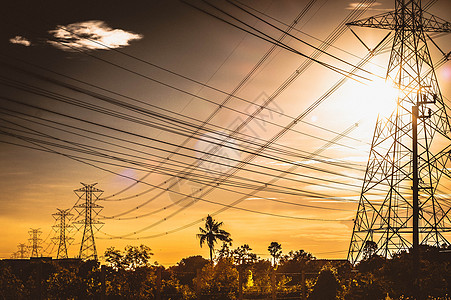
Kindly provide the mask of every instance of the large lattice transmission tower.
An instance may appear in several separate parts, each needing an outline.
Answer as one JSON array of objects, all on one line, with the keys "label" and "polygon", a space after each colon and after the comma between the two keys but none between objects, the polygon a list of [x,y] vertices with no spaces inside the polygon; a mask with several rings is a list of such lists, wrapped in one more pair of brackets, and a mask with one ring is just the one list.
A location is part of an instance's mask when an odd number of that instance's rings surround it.
[{"label": "large lattice transmission tower", "polygon": [[73,223],[75,226],[79,225],[79,229],[83,226],[83,234],[79,254],[79,258],[87,260],[90,259],[97,260],[97,252],[95,243],[94,230],[98,231],[104,223],[96,219],[103,207],[95,203],[103,192],[103,191],[94,187],[97,183],[89,185],[82,183],[83,187],[74,191],[79,198],[76,205],[74,206],[79,215],[77,218],[83,218]]},{"label": "large lattice transmission tower", "polygon": [[58,223],[52,227],[57,233],[59,235],[51,239],[56,244],[58,244],[57,259],[61,259],[68,258],[67,244],[74,239],[66,234],[72,229],[72,225],[68,224],[68,220],[74,215],[71,214],[69,209],[58,209],[57,208],[58,212],[53,214],[52,215]]},{"label": "large lattice transmission tower", "polygon": [[43,247],[39,244],[41,244],[42,239],[40,239],[40,235],[42,234],[42,230],[41,232],[40,229],[34,229],[30,228],[30,229],[28,232],[30,236],[29,240],[29,244],[30,244],[29,248],[31,248],[31,252],[30,257],[39,257],[39,250]]},{"label": "large lattice transmission tower", "polygon": [[376,125],[350,244],[348,259],[353,263],[360,261],[368,252],[388,257],[405,249],[416,248],[421,244],[440,246],[449,244],[445,236],[451,229],[449,198],[445,190],[451,187],[450,163],[451,135],[447,109],[440,91],[427,43],[428,33],[451,33],[451,24],[424,11],[419,0],[395,0],[395,10],[366,19],[350,23],[349,25],[394,30],[394,38],[386,78],[398,91],[396,108],[389,117],[379,116]]}]

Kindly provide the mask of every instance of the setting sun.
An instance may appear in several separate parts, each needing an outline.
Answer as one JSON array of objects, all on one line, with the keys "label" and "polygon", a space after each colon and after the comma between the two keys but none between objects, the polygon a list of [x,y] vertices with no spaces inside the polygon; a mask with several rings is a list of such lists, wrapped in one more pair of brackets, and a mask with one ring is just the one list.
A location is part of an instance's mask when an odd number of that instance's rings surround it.
[{"label": "setting sun", "polygon": [[367,96],[369,101],[368,106],[372,111],[376,111],[379,115],[383,117],[387,117],[395,110],[397,101],[398,94],[398,90],[391,82],[380,80],[375,80],[373,83],[366,87],[367,89]]},{"label": "setting sun", "polygon": [[349,113],[348,117],[353,119],[357,116],[370,122],[370,124],[374,124],[374,120],[379,116],[385,118],[389,117],[391,113],[395,110],[398,96],[399,90],[388,81],[381,79],[376,79],[366,84],[355,82],[350,83],[342,92],[339,99],[336,103],[338,110],[340,106],[345,109]]},{"label": "setting sun", "polygon": [[361,85],[355,89],[355,93],[359,95],[364,95],[363,99],[362,115],[372,114],[376,114],[382,117],[389,117],[391,113],[395,110],[397,101],[398,93],[398,89],[393,86],[391,82],[380,79],[377,79],[367,85]]}]

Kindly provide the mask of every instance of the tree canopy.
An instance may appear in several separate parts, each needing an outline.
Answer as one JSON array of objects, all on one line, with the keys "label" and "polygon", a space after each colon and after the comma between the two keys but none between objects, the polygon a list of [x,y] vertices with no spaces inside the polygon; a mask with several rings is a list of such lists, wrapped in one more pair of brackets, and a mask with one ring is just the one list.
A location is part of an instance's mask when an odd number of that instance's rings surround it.
[{"label": "tree canopy", "polygon": [[196,235],[200,240],[200,244],[201,248],[206,243],[210,250],[210,260],[213,261],[214,247],[218,240],[225,242],[231,242],[230,233],[220,228],[223,226],[223,222],[218,222],[213,219],[210,215],[208,215],[205,224],[205,228],[199,227],[200,233]]},{"label": "tree canopy", "polygon": [[280,243],[276,242],[270,242],[272,243],[268,246],[268,250],[270,254],[273,258],[273,264],[275,267],[276,263],[276,262],[280,257],[282,253],[282,248]]},{"label": "tree canopy", "polygon": [[150,257],[153,255],[149,247],[142,244],[143,245],[137,246],[126,246],[124,253],[114,247],[107,248],[105,255],[105,260],[108,265],[114,269],[136,270],[136,268],[148,266]]}]

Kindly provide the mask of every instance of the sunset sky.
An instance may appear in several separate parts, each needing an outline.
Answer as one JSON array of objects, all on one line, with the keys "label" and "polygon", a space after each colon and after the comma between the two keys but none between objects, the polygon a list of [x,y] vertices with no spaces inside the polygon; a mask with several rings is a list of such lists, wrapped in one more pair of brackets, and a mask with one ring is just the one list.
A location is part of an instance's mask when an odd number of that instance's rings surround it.
[{"label": "sunset sky", "polygon": [[[303,249],[320,258],[346,258],[350,238],[377,114],[384,114],[392,108],[393,94],[384,82],[391,44],[385,45],[378,55],[338,87],[333,87],[369,52],[343,23],[392,10],[393,0],[355,2],[342,0],[295,1],[291,0],[233,2],[283,31],[294,23],[289,36],[224,0],[151,1],[76,1],[62,5],[61,1],[14,1],[1,10],[3,25],[0,31],[0,163],[2,171],[0,175],[0,258],[9,258],[19,243],[28,243],[30,228],[40,228],[43,248],[55,256],[57,247],[48,244],[55,235],[53,214],[59,209],[71,209],[79,199],[73,191],[82,187],[81,183],[92,184],[104,191],[97,203],[104,207],[97,218],[105,223],[96,236],[97,252],[102,255],[107,247],[146,244],[155,254],[153,259],[167,267],[190,255],[208,256],[208,247],[200,248],[196,235],[204,217],[211,213],[231,235],[234,248],[246,243],[263,258],[270,257],[266,247],[273,241],[281,243],[283,252]],[[371,50],[387,35],[385,30],[352,28]],[[450,99],[451,85],[451,65],[448,61],[436,70],[443,96]],[[447,0],[438,0],[428,11],[449,21],[451,17],[451,3]],[[434,41],[446,54],[451,50],[451,35],[434,35]],[[82,234],[73,230],[74,243],[69,248],[69,257],[77,256]],[[443,56],[431,42],[429,48],[434,62]],[[315,46],[327,52],[315,56],[316,62],[305,58],[315,53]],[[246,28],[246,32],[217,18]],[[280,39],[284,48],[271,44]],[[320,103],[311,110],[311,105],[321,99]]]}]

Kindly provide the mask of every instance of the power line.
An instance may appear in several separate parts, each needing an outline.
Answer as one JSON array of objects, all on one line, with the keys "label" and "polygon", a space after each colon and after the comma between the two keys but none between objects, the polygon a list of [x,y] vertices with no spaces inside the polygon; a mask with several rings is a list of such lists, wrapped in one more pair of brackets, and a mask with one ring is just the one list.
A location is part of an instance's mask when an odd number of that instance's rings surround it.
[{"label": "power line", "polygon": [[[128,176],[121,174],[115,172],[105,168],[99,166],[89,162],[88,163],[89,159],[75,157],[75,156],[62,153],[48,148],[30,141],[28,142],[55,154],[58,154],[77,161],[107,172],[118,175],[125,178],[128,178]],[[317,221],[349,221],[347,220],[337,220],[325,219],[307,218],[290,216],[268,213],[248,209],[240,208],[236,208],[236,209],[254,213],[272,216],[286,218],[306,220]],[[234,204],[230,205],[224,204],[214,201],[203,199],[195,196],[196,200],[202,201],[213,204],[219,205],[225,207],[226,209],[230,208],[234,208]],[[78,207],[82,209],[82,214],[85,215],[84,211],[87,206],[84,204],[77,204],[73,206],[76,208]],[[152,186],[160,189],[164,189],[158,186],[145,182],[141,183]],[[84,217],[85,221],[81,222],[74,222],[71,224],[86,224],[86,217]],[[175,192],[181,195],[187,196],[188,195],[179,192]],[[95,223],[100,225],[104,223],[97,221],[96,220]],[[132,233],[135,234],[144,230],[139,230]],[[254,193],[250,194],[248,196],[254,195]],[[95,205],[99,208],[100,206]],[[95,214],[98,215],[97,211]],[[81,193],[83,191],[80,189]],[[150,226],[155,226],[154,224]],[[161,223],[162,221],[157,222]],[[188,197],[192,197],[191,195]],[[98,199],[98,197],[95,198]]]},{"label": "power line", "polygon": [[[222,212],[230,208],[234,208],[238,204],[250,197],[254,196],[257,193],[264,189],[264,186],[260,186],[262,187],[258,188],[228,205],[223,205],[225,206],[221,209],[209,215],[213,216]],[[143,231],[151,228],[162,223],[176,215],[189,206],[185,206],[161,220],[154,223],[130,234],[122,235],[123,238],[128,236],[135,235]],[[211,188],[206,191],[199,190],[200,194],[201,195],[194,197],[194,192],[190,197],[200,200],[212,191]],[[321,152],[328,148],[332,144],[330,143],[325,145],[320,149],[316,152]],[[348,133],[356,127],[349,127],[344,133]],[[268,182],[272,183],[278,180],[276,176],[275,178]],[[289,170],[294,170],[297,166],[292,166]],[[340,135],[334,139],[341,139]]]},{"label": "power line", "polygon": [[[293,122],[284,128],[289,128],[296,124],[298,120],[300,120],[307,114],[328,97],[331,93],[332,92],[327,92],[323,97],[318,100],[312,105],[311,105],[309,109],[297,118],[293,124]],[[279,89],[278,93],[279,93],[289,85],[299,74],[299,73],[295,76],[290,78],[286,83],[281,90]],[[267,145],[274,141],[283,134],[283,131],[282,131],[272,139],[273,140],[265,145]],[[346,77],[342,81],[336,84],[335,88],[337,88],[342,84],[343,84]],[[373,53],[372,53],[367,57],[366,61],[367,60],[375,54]],[[242,168],[238,167],[239,168],[233,168],[235,169],[234,173],[235,172]],[[269,103],[273,99],[267,99],[269,100],[265,103]],[[304,66],[306,67],[305,68],[309,65],[308,64]],[[342,28],[345,25],[343,24]],[[334,34],[335,36],[338,34]],[[364,63],[366,62],[362,62],[360,63]],[[229,174],[227,176],[231,174],[229,172]]]},{"label": "power line", "polygon": [[[191,123],[166,115],[145,109],[141,107],[135,106],[119,100],[83,89],[78,87],[39,75],[20,69],[20,71],[32,75],[37,78],[42,79],[67,88],[96,98],[119,107],[129,109],[129,110],[161,119],[165,121],[164,125],[167,126],[167,121],[176,122],[178,127],[181,125],[194,127],[196,131],[201,129],[207,132],[215,132],[218,136],[228,137],[227,132],[231,131],[230,129],[216,125],[210,124],[211,128],[205,127],[207,123],[205,120],[202,125],[194,125]],[[4,82],[12,82],[14,87],[22,89],[45,96],[49,96],[49,93],[54,94],[41,88],[34,87],[9,78],[10,77],[3,77]],[[249,143],[258,145],[255,140],[263,140],[257,137],[252,137],[244,133],[236,132],[238,136],[233,138],[243,142],[245,137],[250,139],[244,140]],[[304,132],[292,129],[293,132],[323,141],[328,141],[317,136],[307,134]],[[335,132],[319,126],[314,127],[336,134]],[[201,122],[195,119],[184,116],[182,117],[187,118],[194,122]],[[290,147],[284,146],[280,146],[296,151],[300,150]],[[287,152],[280,148],[274,148],[278,152]],[[216,129],[225,131],[226,133],[212,131]],[[350,147],[343,144],[337,144],[344,147]],[[132,99],[143,104],[147,104],[135,99]],[[260,121],[265,122],[268,120],[260,119]],[[248,117],[253,115],[248,114],[244,114]],[[221,104],[217,110],[223,107]],[[146,122],[150,123],[152,122],[146,119]],[[284,127],[277,124],[277,127]],[[163,130],[165,129],[160,127],[158,128]],[[276,123],[268,123],[273,125]],[[274,144],[278,147],[278,143]]]},{"label": "power line", "polygon": [[[378,75],[366,70],[356,66],[344,60],[321,49],[316,47],[309,43],[289,33],[286,34],[288,35],[297,41],[298,41],[314,49],[323,53],[324,54],[350,66],[364,72],[377,77],[384,78]],[[260,21],[279,31],[282,31],[282,29],[267,21],[260,17],[259,17],[243,7],[229,0],[226,0],[227,2],[243,11]],[[255,30],[257,30],[255,28],[247,24],[246,22],[240,21],[240,23],[241,23]],[[262,31],[258,30],[256,32],[263,33]],[[216,8],[216,6],[214,6],[210,3],[208,3],[210,5]],[[203,1],[207,3],[207,2],[205,0]],[[232,15],[228,14],[226,14],[230,16]],[[234,16],[234,19],[239,20],[235,18]],[[267,36],[266,33],[265,36]]]},{"label": "power line", "polygon": [[[371,79],[352,73],[342,69],[323,62],[318,60],[299,51],[298,51],[291,47],[280,42],[268,36],[262,32],[255,29],[258,32],[264,36],[262,36],[254,33],[246,29],[224,19],[199,7],[189,3],[183,0],[179,0],[182,2],[204,13],[222,21],[245,32],[257,37],[270,43],[299,55],[311,61],[319,64],[341,75],[349,77],[351,79],[359,82],[358,80],[352,77],[353,76],[363,79],[371,81]],[[225,14],[235,19],[234,17],[215,6],[209,2],[203,1],[204,2],[220,11]]]},{"label": "power line", "polygon": [[[46,134],[39,134],[35,129],[31,129],[21,125],[16,124],[12,122],[2,119],[9,123],[14,124],[20,127],[28,129],[30,131],[22,131],[28,133],[33,132],[33,134],[36,134],[68,143],[74,145],[81,147],[87,150],[91,148],[103,150],[107,150],[106,149],[85,145],[78,143],[70,142],[66,140],[62,140],[53,136],[50,136]],[[87,152],[74,148],[70,148],[62,146],[58,144],[53,144],[55,143],[50,144],[42,140],[32,139],[32,141],[37,142],[42,144],[42,143],[67,149],[75,151],[78,151],[82,153],[86,153],[96,155],[97,152]],[[267,187],[268,192],[272,190],[272,186],[285,189],[286,187],[275,185],[271,185]],[[28,137],[14,134],[13,136],[26,140],[31,140]],[[304,191],[298,189],[292,188],[286,188],[289,190],[304,192]],[[234,176],[237,178],[242,180],[249,181],[249,179],[237,176]],[[100,157],[115,158],[109,155],[107,156],[102,155]],[[141,165],[140,163],[136,162],[130,161],[132,164]],[[250,180],[251,181],[262,184],[263,182],[254,180]],[[181,173],[177,176],[183,177],[185,174]],[[168,173],[162,172],[160,173],[168,175]],[[228,185],[228,181],[222,184]],[[303,181],[296,180],[296,182],[303,182]],[[278,192],[282,192],[281,190],[275,190]],[[185,178],[192,181],[191,178]],[[318,196],[321,194],[314,193]],[[219,175],[222,173],[218,173],[215,175]],[[324,185],[324,187],[332,187]],[[110,150],[109,152],[116,153]],[[304,182],[306,183],[310,184],[310,182]],[[198,182],[196,179],[194,182]],[[16,128],[12,130],[17,130]],[[337,187],[333,189],[338,189]],[[253,188],[252,186],[249,188]],[[122,161],[121,159],[118,160]]]},{"label": "power line", "polygon": [[[79,136],[87,138],[113,146],[122,148],[143,154],[149,155],[148,153],[131,148],[108,142],[98,139],[93,138],[82,134],[78,134],[67,130],[65,130],[35,121],[21,118],[17,116],[5,113],[10,116],[11,116],[40,125],[44,126],[48,126],[53,129],[60,130],[66,133],[70,133]],[[68,143],[73,145],[80,146],[85,149],[89,148],[93,148],[101,150],[107,150],[105,149],[92,146],[84,145],[77,143],[72,142],[44,134],[39,132],[35,130],[4,119],[1,119],[4,121],[29,130],[30,131],[22,131],[29,134],[31,130],[35,134],[41,136],[43,135],[49,138],[54,139]],[[97,133],[103,137],[114,138],[119,140],[128,142],[134,145],[146,147],[147,145],[138,143],[131,141],[122,139],[108,135]],[[206,169],[208,168],[199,167],[199,169],[205,172],[210,173],[214,175],[220,175],[222,172]],[[166,162],[170,165],[177,166],[179,165],[177,164],[188,165],[188,164],[181,161],[171,160],[178,164]],[[349,168],[342,164],[337,165],[337,166],[360,171],[364,171],[361,169]],[[334,163],[326,161],[317,161],[328,164],[335,165]],[[229,167],[229,164],[222,164],[219,162],[216,163],[225,167]],[[129,155],[122,152],[110,151],[113,153],[118,153],[124,155]],[[151,155],[163,159],[164,157],[154,154]],[[252,170],[252,172],[256,172],[259,174],[267,174]],[[21,132],[21,130],[10,128],[10,129]],[[155,161],[157,160],[146,158],[146,160]],[[184,156],[197,159],[197,158],[187,155]],[[244,178],[236,176],[234,177],[243,179]],[[87,132],[94,133],[94,132],[86,130]],[[296,180],[296,182],[301,182],[303,181]],[[75,127],[67,125],[69,127],[75,128]],[[79,131],[84,129],[78,128]],[[314,179],[318,179],[317,177],[313,177]],[[184,174],[180,172],[181,176]],[[8,127],[2,126],[7,129]],[[0,112],[4,114],[4,112]]]},{"label": "power line", "polygon": [[[306,36],[330,47],[338,50],[360,60],[364,59],[363,58],[352,53],[339,47],[335,46],[308,33],[299,29],[295,28],[294,31]],[[286,23],[267,14],[255,8],[237,0],[234,1],[238,3],[242,6],[246,7],[251,10],[278,23],[281,25],[287,26],[287,24]],[[382,66],[373,62],[370,62],[370,64],[374,65],[380,68],[385,70],[386,69]]]},{"label": "power line", "polygon": [[[131,132],[127,132],[121,129],[115,127],[104,125],[99,123],[86,120],[76,117],[46,109],[32,105],[19,101],[11,99],[12,98],[1,97],[2,99],[19,104],[39,109],[59,115],[75,120],[83,122],[88,124],[97,126],[101,128],[112,130],[117,132],[124,133],[137,137],[167,145],[174,146],[178,146],[173,143],[155,139],[150,137],[137,134]],[[353,177],[319,168],[304,164],[302,165],[293,162],[290,164],[298,165],[305,168],[309,169],[328,173],[334,175],[345,177],[352,179],[358,179]],[[198,150],[198,152],[216,157],[221,159],[225,159],[229,160],[233,162],[240,163],[240,160],[215,154],[211,154],[204,151]],[[260,168],[268,170],[277,171],[281,171],[274,168],[253,163],[249,163],[249,165]],[[253,155],[258,155],[265,158],[273,158],[275,157],[266,156],[260,153],[253,152],[245,150],[240,150],[246,153]],[[285,160],[279,160],[285,163],[290,163],[289,161]],[[287,173],[289,174],[299,176],[299,174],[291,173]],[[305,175],[301,175],[308,178],[312,176]],[[187,150],[191,150],[190,148],[184,147]],[[178,155],[186,156],[188,155],[179,154]],[[147,147],[153,148],[151,145]],[[201,160],[205,160],[203,157]],[[322,179],[326,181],[328,179]]]}]

